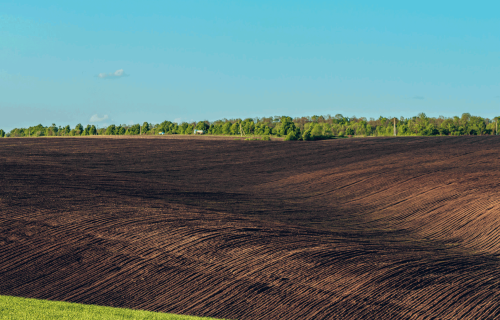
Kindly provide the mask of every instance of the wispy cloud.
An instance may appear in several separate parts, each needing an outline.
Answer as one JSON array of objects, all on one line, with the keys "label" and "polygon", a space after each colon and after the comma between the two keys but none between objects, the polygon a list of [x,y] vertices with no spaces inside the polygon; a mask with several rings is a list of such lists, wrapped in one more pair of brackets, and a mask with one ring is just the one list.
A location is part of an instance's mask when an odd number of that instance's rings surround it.
[{"label": "wispy cloud", "polygon": [[102,79],[117,78],[128,76],[129,75],[125,74],[123,69],[119,69],[114,72],[110,73],[100,73],[96,76]]},{"label": "wispy cloud", "polygon": [[420,100],[424,100],[424,97],[422,96],[414,96],[412,99]]},{"label": "wispy cloud", "polygon": [[101,117],[98,116],[98,114],[94,114],[90,119],[90,122],[101,122],[109,118],[108,115],[105,115]]}]

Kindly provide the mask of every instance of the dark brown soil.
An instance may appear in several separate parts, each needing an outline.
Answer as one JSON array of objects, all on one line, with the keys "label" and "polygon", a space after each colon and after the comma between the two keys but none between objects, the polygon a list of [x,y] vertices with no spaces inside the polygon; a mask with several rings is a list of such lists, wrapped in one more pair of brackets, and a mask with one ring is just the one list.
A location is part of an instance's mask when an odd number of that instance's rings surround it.
[{"label": "dark brown soil", "polygon": [[500,317],[500,138],[491,137],[458,137],[349,139],[312,142],[234,141],[157,139],[0,139],[0,294],[235,319],[492,319]]}]

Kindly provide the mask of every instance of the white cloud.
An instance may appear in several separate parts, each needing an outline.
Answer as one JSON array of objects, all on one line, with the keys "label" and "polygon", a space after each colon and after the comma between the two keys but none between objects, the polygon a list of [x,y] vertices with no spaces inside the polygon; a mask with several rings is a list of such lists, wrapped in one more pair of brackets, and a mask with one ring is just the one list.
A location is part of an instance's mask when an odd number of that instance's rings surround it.
[{"label": "white cloud", "polygon": [[109,118],[108,115],[104,115],[103,117],[100,117],[96,114],[95,114],[90,118],[90,122],[101,122]]},{"label": "white cloud", "polygon": [[102,79],[109,78],[118,78],[123,77],[128,75],[126,74],[125,74],[123,69],[119,69],[114,72],[110,73],[100,73],[96,76]]}]

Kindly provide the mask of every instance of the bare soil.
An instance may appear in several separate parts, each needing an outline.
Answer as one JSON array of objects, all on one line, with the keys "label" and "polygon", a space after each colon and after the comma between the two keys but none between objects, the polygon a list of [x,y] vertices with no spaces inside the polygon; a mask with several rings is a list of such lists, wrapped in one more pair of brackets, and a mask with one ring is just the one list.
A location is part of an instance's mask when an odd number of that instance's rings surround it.
[{"label": "bare soil", "polygon": [[383,138],[334,140],[311,142],[239,141],[156,139],[0,139],[0,294],[233,319],[492,319],[500,317],[500,159],[500,137]]}]

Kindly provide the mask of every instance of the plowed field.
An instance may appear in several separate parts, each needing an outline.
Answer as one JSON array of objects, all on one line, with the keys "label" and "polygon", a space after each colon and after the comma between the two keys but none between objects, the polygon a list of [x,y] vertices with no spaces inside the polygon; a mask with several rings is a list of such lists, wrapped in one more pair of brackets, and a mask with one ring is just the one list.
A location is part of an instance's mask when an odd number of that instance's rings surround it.
[{"label": "plowed field", "polygon": [[500,319],[500,137],[382,138],[303,142],[142,139],[0,139],[0,294],[233,319]]}]

